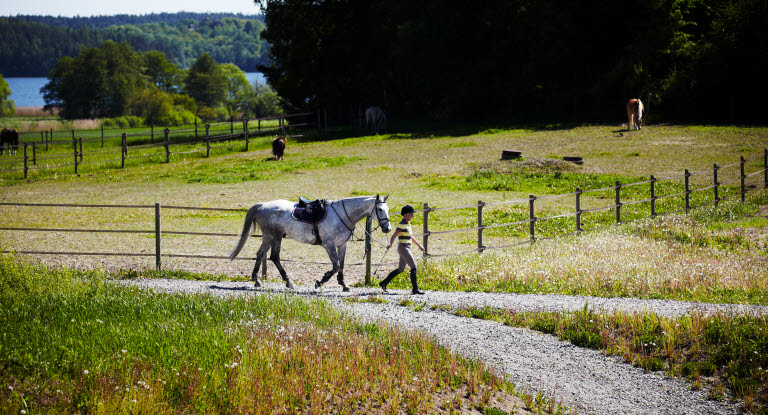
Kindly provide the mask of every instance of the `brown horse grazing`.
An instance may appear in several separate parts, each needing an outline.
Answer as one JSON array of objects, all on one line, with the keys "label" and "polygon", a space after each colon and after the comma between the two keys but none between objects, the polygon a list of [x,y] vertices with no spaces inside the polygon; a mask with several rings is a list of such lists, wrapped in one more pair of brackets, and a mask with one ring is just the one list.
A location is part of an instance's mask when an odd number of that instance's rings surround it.
[{"label": "brown horse grazing", "polygon": [[276,160],[282,160],[284,155],[284,151],[286,147],[286,141],[285,137],[278,137],[272,140],[272,153]]},{"label": "brown horse grazing", "polygon": [[0,134],[0,154],[1,156],[7,143],[8,147],[8,155],[16,154],[19,143],[19,132],[15,129],[8,129],[4,128]]},{"label": "brown horse grazing", "polygon": [[631,99],[627,102],[626,107],[628,119],[628,129],[640,130],[642,126],[642,120],[644,109],[643,104],[640,99]]}]

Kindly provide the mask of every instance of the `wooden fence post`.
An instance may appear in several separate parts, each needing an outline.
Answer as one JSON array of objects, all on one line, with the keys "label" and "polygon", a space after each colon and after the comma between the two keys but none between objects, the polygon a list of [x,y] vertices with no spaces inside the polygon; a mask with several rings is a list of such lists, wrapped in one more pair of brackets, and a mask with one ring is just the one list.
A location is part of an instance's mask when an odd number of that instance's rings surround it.
[{"label": "wooden fence post", "polygon": [[744,203],[745,201],[745,195],[746,191],[745,184],[745,158],[742,156],[740,156],[740,176],[741,198],[741,202]]},{"label": "wooden fence post", "polygon": [[285,137],[286,135],[285,119],[284,118],[281,114],[280,123],[281,136]]},{"label": "wooden fence post", "polygon": [[428,248],[429,226],[428,227],[429,217],[430,208],[427,202],[422,205],[424,210],[423,215],[423,242],[422,244],[424,249],[423,256],[425,258],[427,258],[429,254]]},{"label": "wooden fence post", "polygon": [[243,121],[243,133],[245,141],[246,146],[244,151],[248,152],[249,148],[249,139],[248,122],[248,118],[244,118]]},{"label": "wooden fence post", "polygon": [[104,127],[103,122],[100,127],[101,131],[101,138],[102,146],[103,148],[104,131]]},{"label": "wooden fence post", "polygon": [[121,138],[121,168],[125,168],[125,162],[127,155],[127,135],[126,133],[122,133]]},{"label": "wooden fence post", "polygon": [[198,136],[198,131],[197,118],[196,116],[194,122],[195,138],[199,137]]},{"label": "wooden fence post", "polygon": [[576,210],[575,214],[576,222],[576,229],[577,233],[581,233],[582,231],[581,220],[582,211],[581,206],[581,197],[582,191],[578,186],[576,189]]},{"label": "wooden fence post", "polygon": [[74,160],[74,172],[77,176],[78,172],[78,154],[77,141],[73,136],[72,144],[73,142]]},{"label": "wooden fence post", "polygon": [[161,271],[161,230],[160,207],[160,203],[155,203],[155,228],[156,256],[156,267],[157,271]]},{"label": "wooden fence post", "polygon": [[656,179],[653,174],[650,177],[650,199],[651,213],[651,217],[655,217],[656,215],[656,204],[655,185]]},{"label": "wooden fence post", "polygon": [[233,127],[234,117],[232,116],[230,116],[230,134],[233,134]]},{"label": "wooden fence post", "polygon": [[78,142],[79,140],[79,153],[80,161],[82,164],[83,160],[83,150],[82,141],[82,137],[79,137]]},{"label": "wooden fence post", "polygon": [[[165,127],[164,131],[165,143],[164,145],[166,154],[166,163],[170,163],[170,139],[169,135],[170,133],[170,129]],[[197,125],[196,128],[196,138],[197,136]]]},{"label": "wooden fence post", "polygon": [[619,224],[621,223],[621,207],[622,205],[620,201],[620,195],[621,185],[620,181],[616,181],[615,184],[615,209],[616,223]]},{"label": "wooden fence post", "polygon": [[366,266],[365,281],[365,285],[367,286],[372,284],[371,267],[371,247],[372,217],[369,215],[366,219],[365,230],[365,262]]},{"label": "wooden fence post", "polygon": [[713,169],[713,177],[714,199],[714,204],[717,209],[720,200],[719,195],[719,188],[718,173],[719,167],[715,162]]},{"label": "wooden fence post", "polygon": [[28,175],[28,158],[27,151],[28,143],[24,143],[24,156],[23,160],[24,164],[24,178],[27,179]]},{"label": "wooden fence post", "polygon": [[36,143],[34,142],[32,143],[33,155],[33,166],[37,166],[36,161]]},{"label": "wooden fence post", "polygon": [[537,198],[533,195],[529,195],[529,224],[530,242],[532,245],[535,241],[535,225],[536,221],[534,203]]},{"label": "wooden fence post", "polygon": [[205,127],[205,133],[206,153],[206,157],[210,157],[210,139],[209,134],[210,124],[206,122]]},{"label": "wooden fence post", "polygon": [[764,149],[764,188],[768,189],[768,149]]},{"label": "wooden fence post", "polygon": [[483,211],[484,203],[480,200],[478,200],[478,231],[477,229],[478,236],[478,252],[482,253],[484,251],[483,238]]},{"label": "wooden fence post", "polygon": [[150,125],[151,137],[151,143],[154,143],[154,128],[152,124]]},{"label": "wooden fence post", "polygon": [[691,175],[688,169],[685,169],[685,179],[684,177],[685,183],[685,210],[686,214],[688,214],[690,210],[690,177]]}]

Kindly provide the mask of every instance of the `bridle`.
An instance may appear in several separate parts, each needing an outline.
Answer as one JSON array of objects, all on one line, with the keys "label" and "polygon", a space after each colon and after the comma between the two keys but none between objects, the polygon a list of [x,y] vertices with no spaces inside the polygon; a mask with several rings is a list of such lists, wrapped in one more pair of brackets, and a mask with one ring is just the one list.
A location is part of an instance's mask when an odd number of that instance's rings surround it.
[{"label": "bridle", "polygon": [[[354,236],[354,232],[356,225],[351,219],[347,211],[344,203],[344,199],[341,199],[342,207],[346,217],[347,221],[353,224],[351,227],[348,225],[338,212],[334,206],[332,201],[330,205],[342,223],[350,232],[350,238],[353,236],[357,237],[358,240],[363,240],[355,235]],[[371,217],[375,212],[377,219],[377,227],[373,229],[370,233],[366,230],[365,232],[370,234],[377,229],[382,226],[382,220],[378,212],[377,207],[381,204],[386,202],[377,198],[371,213],[366,216]],[[386,217],[386,221],[391,223],[390,219]]]}]

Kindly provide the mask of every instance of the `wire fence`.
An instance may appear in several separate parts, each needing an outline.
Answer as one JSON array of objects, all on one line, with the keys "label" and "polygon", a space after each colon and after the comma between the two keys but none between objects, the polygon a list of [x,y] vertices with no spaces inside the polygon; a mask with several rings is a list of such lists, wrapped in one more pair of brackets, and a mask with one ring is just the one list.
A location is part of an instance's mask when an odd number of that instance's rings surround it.
[{"label": "wire fence", "polygon": [[[420,210],[423,232],[411,236],[422,238],[425,258],[468,254],[500,249],[602,229],[608,226],[664,215],[689,212],[693,209],[712,205],[716,207],[725,200],[737,198],[743,203],[749,192],[768,188],[768,148],[763,155],[747,159],[743,157],[735,163],[695,172],[685,171],[683,175],[661,178],[650,176],[649,180],[623,184],[617,181],[613,186],[589,189],[576,188],[574,192],[542,196],[530,195],[526,198],[490,203],[480,201],[476,204],[446,207],[431,207],[426,202]],[[155,242],[154,253],[35,250],[1,251],[7,253],[37,255],[154,257],[157,270],[163,269],[163,258],[229,259],[223,255],[208,255],[189,253],[168,253],[163,250],[163,236],[212,237],[238,237],[236,233],[199,232],[163,229],[163,211],[247,212],[246,209],[162,205],[90,204],[14,203],[2,202],[0,206],[22,208],[73,208],[154,210],[155,229],[103,229],[0,226],[0,231],[23,232],[105,233],[119,234],[151,235]],[[476,234],[476,247],[448,253],[430,251],[430,241],[443,235],[460,233]],[[469,226],[442,230],[431,225],[442,211],[462,210],[476,210],[476,221]],[[371,217],[366,222],[364,257],[366,283],[370,283],[371,271],[372,263],[372,242],[385,246],[388,241],[372,239]],[[695,175],[712,175],[712,185],[693,187],[689,178]],[[498,230],[501,235],[492,235],[505,242],[497,245],[487,244],[487,234]],[[750,161],[754,167],[762,157],[762,168],[748,173],[745,169]],[[585,202],[594,203],[608,199],[610,204],[585,208]],[[327,262],[294,261],[304,263],[331,264]],[[266,277],[266,266],[262,266],[263,276]],[[255,260],[255,258],[238,258],[242,260]],[[570,198],[574,199],[572,204],[566,202]],[[726,174],[729,170],[737,174]],[[501,211],[493,214],[492,209]]]},{"label": "wire fence", "polygon": [[155,131],[154,127],[137,131],[107,135],[102,128],[100,137],[95,130],[80,131],[62,132],[58,131],[55,139],[53,130],[40,132],[40,141],[36,141],[36,137],[24,137],[18,145],[8,146],[8,157],[0,158],[0,174],[6,174],[19,179],[27,179],[30,171],[73,169],[73,174],[78,174],[83,166],[100,165],[125,168],[127,162],[135,159],[169,163],[172,155],[195,154],[210,158],[211,150],[243,149],[248,152],[254,139],[276,136],[293,137],[302,130],[316,127],[315,113],[302,113],[255,119],[248,119],[200,125]]}]

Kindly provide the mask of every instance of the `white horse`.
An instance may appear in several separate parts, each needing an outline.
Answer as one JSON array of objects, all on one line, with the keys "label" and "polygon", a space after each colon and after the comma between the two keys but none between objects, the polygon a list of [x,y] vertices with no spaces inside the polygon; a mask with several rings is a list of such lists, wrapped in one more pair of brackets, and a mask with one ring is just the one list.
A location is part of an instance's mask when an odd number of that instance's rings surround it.
[{"label": "white horse", "polygon": [[302,222],[293,218],[292,214],[296,205],[291,201],[277,200],[255,205],[249,209],[246,215],[244,225],[237,244],[228,257],[233,260],[243,248],[256,225],[262,230],[262,243],[258,251],[252,277],[256,288],[261,286],[258,277],[259,268],[267,252],[271,247],[271,258],[289,289],[294,287],[280,263],[279,257],[282,239],[285,237],[308,244],[321,244],[327,252],[332,264],[332,269],[324,274],[323,280],[314,282],[317,289],[330,279],[332,275],[338,272],[337,280],[345,292],[350,290],[344,283],[343,275],[345,256],[348,242],[352,237],[357,222],[364,218],[375,214],[383,232],[388,233],[391,227],[386,200],[388,196],[381,198],[377,195],[328,201],[326,217],[316,224]]},{"label": "white horse", "polygon": [[639,130],[642,128],[642,120],[644,109],[643,104],[640,99],[630,99],[626,105],[627,115],[629,120],[628,123],[628,129],[632,129]]},{"label": "white horse", "polygon": [[366,121],[366,129],[371,132],[378,134],[387,130],[387,119],[386,115],[382,109],[378,106],[374,106],[366,109],[365,113]]}]

